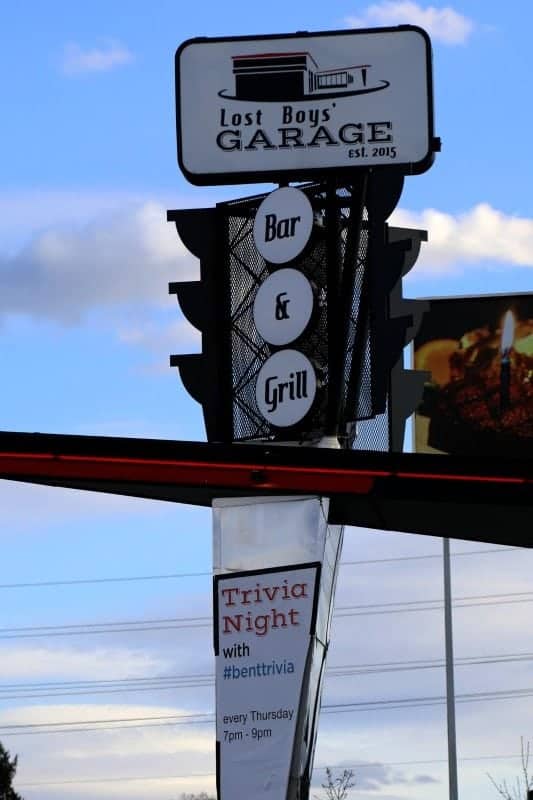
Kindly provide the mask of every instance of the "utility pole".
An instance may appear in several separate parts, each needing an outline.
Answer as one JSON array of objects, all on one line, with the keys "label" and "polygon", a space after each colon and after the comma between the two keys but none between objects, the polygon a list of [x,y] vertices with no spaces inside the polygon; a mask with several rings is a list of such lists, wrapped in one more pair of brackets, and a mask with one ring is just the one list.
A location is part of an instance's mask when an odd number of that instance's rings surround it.
[{"label": "utility pole", "polygon": [[443,538],[444,591],[445,633],[446,679],[447,717],[448,745],[449,795],[449,800],[458,800],[457,759],[456,736],[455,711],[454,668],[452,607],[451,588],[450,549],[450,542],[449,538]]}]

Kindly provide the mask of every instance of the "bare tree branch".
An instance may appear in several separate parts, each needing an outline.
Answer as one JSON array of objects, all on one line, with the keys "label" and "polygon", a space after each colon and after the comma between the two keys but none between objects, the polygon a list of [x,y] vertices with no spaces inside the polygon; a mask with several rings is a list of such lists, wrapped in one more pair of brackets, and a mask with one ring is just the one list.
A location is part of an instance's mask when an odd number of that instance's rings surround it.
[{"label": "bare tree branch", "polygon": [[531,751],[530,741],[525,742],[524,738],[521,736],[521,776],[515,777],[515,786],[511,788],[505,779],[498,783],[494,779],[488,772],[487,774],[489,779],[496,790],[504,800],[528,800],[528,796],[529,790],[533,788],[533,773],[529,773],[529,763]]},{"label": "bare tree branch", "polygon": [[[349,789],[355,785],[355,775],[354,770],[344,769],[342,774],[338,777],[334,777],[332,769],[328,767],[326,770],[326,782],[321,785],[325,792],[325,800],[347,800]],[[315,795],[316,800],[321,800],[321,798]]]}]

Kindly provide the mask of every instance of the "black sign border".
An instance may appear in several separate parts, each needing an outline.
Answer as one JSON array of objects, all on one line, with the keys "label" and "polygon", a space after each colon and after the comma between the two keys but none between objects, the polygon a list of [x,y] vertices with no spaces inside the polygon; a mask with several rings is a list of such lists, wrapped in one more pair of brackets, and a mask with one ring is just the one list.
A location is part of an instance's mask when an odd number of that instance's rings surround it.
[{"label": "black sign border", "polygon": [[[299,570],[311,568],[315,570],[315,579],[313,603],[310,622],[309,641],[306,659],[306,669],[308,663],[311,640],[315,634],[319,600],[322,569],[322,562],[317,561],[281,566],[275,566],[253,570],[243,570],[229,573],[225,572],[213,576],[213,640],[215,657],[219,656],[220,651],[219,632],[219,604],[218,600],[219,594],[219,583],[224,580],[250,576],[256,576],[279,572]],[[221,798],[221,751],[220,742],[217,738],[215,743],[216,755],[216,782],[217,796]],[[302,684],[298,705],[300,707],[301,700]]]},{"label": "black sign border", "polygon": [[[409,174],[422,174],[432,166],[435,154],[440,148],[434,134],[434,113],[432,67],[432,50],[430,37],[424,29],[415,25],[402,25],[387,27],[353,29],[315,32],[302,31],[286,34],[257,35],[226,37],[196,37],[186,40],[178,47],[175,57],[176,127],[177,149],[177,158],[180,169],[185,177],[191,184],[199,186],[234,185],[249,183],[260,183],[316,180],[337,174],[347,175],[365,170],[385,170]],[[421,35],[426,44],[426,81],[428,121],[428,151],[420,161],[387,165],[311,168],[303,170],[283,169],[274,170],[213,173],[191,173],[184,163],[181,144],[181,99],[180,88],[181,84],[180,61],[181,55],[185,48],[193,44],[237,42],[290,40],[297,38],[312,38],[328,36],[367,35],[406,31],[414,31]]]}]

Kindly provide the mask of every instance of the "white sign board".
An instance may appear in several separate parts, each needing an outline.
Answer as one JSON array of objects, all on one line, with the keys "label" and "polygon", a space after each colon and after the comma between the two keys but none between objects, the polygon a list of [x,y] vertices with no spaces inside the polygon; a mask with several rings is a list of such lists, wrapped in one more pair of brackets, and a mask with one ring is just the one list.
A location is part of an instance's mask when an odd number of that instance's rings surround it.
[{"label": "white sign board", "polygon": [[305,330],[311,318],[314,305],[314,297],[311,283],[303,273],[293,268],[281,268],[270,274],[260,286],[255,297],[253,307],[253,316],[255,325],[259,333],[267,342],[278,346],[288,344],[298,338]]},{"label": "white sign board", "polygon": [[287,791],[301,691],[316,614],[316,590],[319,565],[311,564],[216,576],[214,580],[216,679],[217,779],[220,800],[235,800],[239,798],[261,798],[265,800],[285,800]]},{"label": "white sign board", "polygon": [[256,385],[256,401],[260,414],[271,424],[278,427],[290,427],[301,421],[311,409],[316,395],[317,387],[316,373],[310,360],[302,353],[293,349],[284,349],[276,352],[265,361],[258,374]]},{"label": "white sign board", "polygon": [[178,161],[186,179],[197,185],[276,181],[283,175],[290,175],[290,180],[302,180],[340,169],[382,166],[395,167],[406,173],[423,172],[431,166],[433,155],[433,113],[430,40],[425,31],[415,26],[272,36],[192,39],[182,43],[176,54],[176,77]]},{"label": "white sign board", "polygon": [[253,231],[254,241],[259,252],[267,261],[277,264],[287,263],[297,257],[305,248],[310,238],[313,226],[313,209],[307,196],[301,191],[293,187],[283,187],[269,194],[261,203],[256,213]]}]

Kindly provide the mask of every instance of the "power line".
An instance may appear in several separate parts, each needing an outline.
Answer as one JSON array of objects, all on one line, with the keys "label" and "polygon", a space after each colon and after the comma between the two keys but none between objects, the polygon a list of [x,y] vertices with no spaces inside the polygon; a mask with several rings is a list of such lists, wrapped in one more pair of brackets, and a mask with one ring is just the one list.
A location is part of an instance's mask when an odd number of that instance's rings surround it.
[{"label": "power line", "polygon": [[[385,608],[398,605],[407,606],[414,606],[422,604],[438,604],[442,605],[442,598],[431,600],[397,601],[387,603],[349,606],[342,606],[336,607],[336,611],[341,611],[365,608]],[[477,600],[489,600],[499,598],[521,597],[527,595],[533,595],[533,591],[526,591],[524,592],[512,592],[491,594],[467,596],[454,596],[454,602]]]},{"label": "power line", "polygon": [[[131,576],[117,576],[88,578],[7,583],[0,584],[0,589],[10,589],[31,588],[109,583],[181,579],[200,577],[209,577],[213,574],[209,571],[196,572],[168,573]],[[442,554],[429,554],[349,561],[342,561],[340,566],[354,566],[417,560],[436,559],[442,559]],[[452,557],[472,556],[488,554],[493,554],[524,549],[516,547],[499,547],[480,550],[459,551],[452,553]]]},{"label": "power line", "polygon": [[27,588],[77,585],[88,584],[97,584],[119,582],[125,582],[146,581],[176,579],[180,579],[211,576],[211,572],[203,572],[175,573],[147,575],[102,577],[79,579],[51,580],[44,581],[24,582],[0,584],[0,589]]},{"label": "power line", "polygon": [[207,621],[211,621],[211,617],[160,617],[157,619],[145,619],[122,620],[111,622],[78,622],[65,625],[25,625],[21,627],[7,628],[0,628],[0,633],[12,633],[16,631],[26,632],[31,631],[53,631],[70,630],[74,628],[94,628],[98,631],[101,628],[116,627],[126,627],[130,625],[156,625],[168,623],[193,623],[195,624]]},{"label": "power line", "polygon": [[[340,566],[349,566],[373,564],[391,562],[420,560],[435,559],[442,560],[442,553],[418,555],[390,557],[389,558],[348,561],[342,561]],[[523,549],[516,547],[499,547],[480,550],[457,551],[451,553],[452,558],[466,556],[474,556],[483,554],[493,554]]]},{"label": "power line", "polygon": [[[70,696],[158,691],[210,687],[214,686],[214,674],[188,674],[105,680],[45,682],[31,682],[0,685],[0,700],[47,698]],[[442,668],[446,665],[443,659],[421,659],[367,664],[349,664],[330,666],[326,671],[327,678],[346,678],[354,676],[371,675]],[[459,657],[455,661],[455,666],[475,666],[502,663],[515,663],[533,660],[533,653],[523,652],[482,656]]]},{"label": "power line", "polygon": [[[174,775],[106,777],[100,778],[85,778],[38,782],[16,782],[19,788],[41,787],[55,785],[68,785],[93,783],[126,782],[172,780],[180,780],[200,777],[211,778],[215,777],[215,772],[203,772]],[[350,765],[343,764],[335,766],[328,765],[314,766],[313,771],[324,771],[329,768],[334,770],[343,769],[351,769],[358,770],[382,767],[417,766],[440,764],[446,764],[448,759],[432,759],[386,762],[381,761],[357,763]],[[493,760],[510,760],[519,759],[520,755],[500,755],[464,757],[457,759],[462,762],[467,762]]]},{"label": "power line", "polygon": [[99,720],[99,719],[83,721],[40,723],[31,723],[9,724],[0,726],[1,731],[6,731],[24,729],[38,729],[54,727],[63,727],[68,728],[80,724],[98,725],[112,723],[122,724],[124,723],[153,720],[173,720],[173,724],[192,724],[206,717],[213,718],[213,713],[200,712],[195,714],[180,714],[166,715],[146,716],[126,718],[107,719]]},{"label": "power line", "polygon": [[0,640],[9,640],[27,638],[45,638],[51,636],[70,636],[125,633],[208,627],[212,627],[212,617],[163,618],[154,620],[141,620],[119,621],[104,623],[82,623],[66,625],[49,626],[16,627],[0,629]]},{"label": "power line", "polygon": [[106,628],[110,626],[145,625],[156,625],[160,623],[173,622],[182,622],[186,623],[191,622],[203,622],[211,617],[161,617],[157,619],[147,619],[121,620],[117,622],[78,622],[65,625],[25,625],[21,627],[9,628],[0,628],[0,633],[10,633],[14,631],[45,631],[68,630],[74,628]]},{"label": "power line", "polygon": [[72,688],[79,687],[86,688],[127,683],[140,683],[154,681],[165,681],[181,679],[185,679],[189,680],[196,679],[201,682],[203,680],[214,680],[214,673],[184,673],[186,674],[161,676],[157,675],[148,676],[144,676],[136,678],[121,678],[99,679],[68,681],[48,681],[17,683],[8,683],[0,684],[0,692],[9,691],[23,687],[28,690],[44,689],[57,687],[60,688]]},{"label": "power line", "polygon": [[86,727],[62,728],[47,730],[30,730],[1,732],[2,737],[11,736],[24,736],[43,735],[83,733],[106,731],[142,729],[160,727],[172,727],[184,725],[199,725],[206,724],[213,725],[215,721],[213,716],[212,718],[203,720],[158,722],[150,723],[118,724],[109,726],[103,725],[96,727]]},{"label": "power line", "polygon": [[[188,628],[211,627],[213,619],[209,616],[162,618],[143,620],[127,620],[98,623],[89,622],[62,625],[30,626],[0,628],[0,639],[39,638],[51,636],[64,636],[138,632]],[[341,618],[355,616],[374,615],[440,610],[444,607],[441,599],[398,601],[387,603],[354,605],[337,607],[334,613],[334,618]],[[533,602],[533,591],[466,596],[454,598],[453,608],[460,608]]]},{"label": "power line", "polygon": [[[77,720],[68,722],[28,723],[11,724],[0,726],[0,736],[6,736],[90,732],[106,730],[117,730],[152,727],[206,724],[214,724],[215,718],[213,712],[199,712],[195,714],[166,715],[96,720]],[[350,713],[371,711],[408,709],[444,705],[447,699],[443,695],[419,697],[395,698],[380,700],[357,701],[323,705],[320,713],[324,715],[342,713]],[[533,686],[521,689],[502,690],[456,694],[456,703],[486,702],[499,700],[520,699],[533,696]]]},{"label": "power line", "polygon": [[[414,611],[442,611],[444,605],[441,600],[440,604],[429,605],[435,601],[425,602],[421,599],[419,608],[409,607],[404,603],[405,607],[386,609],[375,611],[355,611],[347,613],[337,614],[333,615],[339,619],[346,617],[355,617],[378,616],[384,614],[407,614]],[[517,603],[533,603],[533,597],[513,600],[484,600],[479,603],[452,603],[454,609],[465,608],[476,608],[488,606],[501,606],[514,605]]]},{"label": "power line", "polygon": [[172,780],[177,780],[201,777],[207,778],[216,776],[214,772],[209,772],[205,773],[192,773],[185,775],[151,776],[114,777],[63,780],[39,782],[17,782],[17,788],[44,787],[44,786],[63,785],[92,784],[116,782],[120,783],[125,782]]}]

